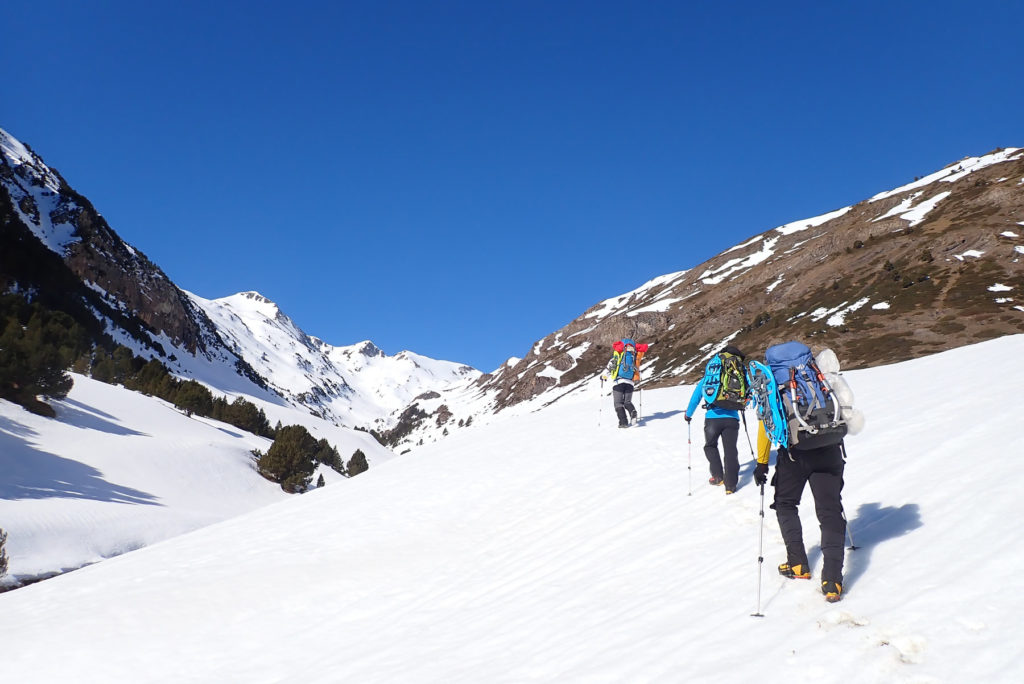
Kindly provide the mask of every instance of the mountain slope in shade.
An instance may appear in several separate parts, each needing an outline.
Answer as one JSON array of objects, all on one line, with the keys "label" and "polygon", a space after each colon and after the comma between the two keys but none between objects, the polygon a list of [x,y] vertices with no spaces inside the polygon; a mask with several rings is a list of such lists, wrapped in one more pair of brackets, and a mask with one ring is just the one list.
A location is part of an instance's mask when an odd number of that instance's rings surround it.
[{"label": "mountain slope in shade", "polygon": [[[1008,364],[998,390],[954,379],[993,360],[1021,357],[1024,336],[1011,336],[899,364],[845,373],[869,422],[863,434],[849,439],[844,501],[857,551],[847,551],[844,601],[825,604],[815,581],[785,580],[773,570],[785,553],[771,509],[761,528],[761,502],[743,437],[740,489],[731,497],[706,484],[699,446],[688,460],[685,424],[678,413],[692,389],[686,386],[649,391],[647,425],[632,430],[598,429],[599,400],[576,395],[538,412],[469,430],[349,480],[48,581],[0,595],[0,678],[14,683],[231,681],[519,683],[524,682],[943,682],[1015,682],[1024,680],[1018,633],[1024,598],[1015,588],[1023,551],[1016,545],[1017,489],[992,485],[992,466],[1012,465],[1024,448],[1024,432],[1006,429],[1024,410],[1024,396],[1009,389],[1024,384],[1024,366]],[[812,502],[806,493],[801,515],[815,574],[821,562]],[[917,402],[892,387],[916,388]],[[691,428],[700,435],[702,411]]]}]

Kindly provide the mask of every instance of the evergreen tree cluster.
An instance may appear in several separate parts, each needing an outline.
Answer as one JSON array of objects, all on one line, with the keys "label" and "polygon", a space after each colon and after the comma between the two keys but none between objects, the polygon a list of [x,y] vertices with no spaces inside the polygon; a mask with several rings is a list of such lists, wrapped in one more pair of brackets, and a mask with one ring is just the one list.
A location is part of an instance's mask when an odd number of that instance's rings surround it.
[{"label": "evergreen tree cluster", "polygon": [[[346,466],[337,450],[324,439],[317,440],[301,425],[276,427],[276,435],[273,443],[266,453],[254,451],[254,455],[257,459],[257,470],[262,476],[281,485],[286,492],[293,493],[303,492],[309,489],[318,464],[322,464],[347,477],[352,477],[369,469],[364,452],[357,449]],[[322,473],[316,482],[317,487],[325,486]]]},{"label": "evergreen tree cluster", "polygon": [[19,404],[37,414],[53,417],[55,413],[51,407],[37,398],[64,399],[74,383],[67,371],[78,358],[87,353],[91,345],[85,330],[68,315],[58,311],[47,310],[37,304],[31,304],[21,295],[8,294],[0,296],[0,397]]},{"label": "evergreen tree cluster", "polygon": [[344,465],[336,448],[329,444],[326,439],[316,440],[302,425],[291,425],[277,428],[274,441],[266,453],[256,452],[258,472],[269,480],[279,483],[286,492],[293,493],[306,491],[309,487],[318,464],[323,464],[345,475]]},{"label": "evergreen tree cluster", "polygon": [[242,397],[238,397],[231,402],[221,397],[215,397],[207,387],[194,380],[182,380],[174,377],[160,361],[154,360],[147,361],[132,355],[131,351],[119,345],[110,355],[103,348],[94,351],[89,374],[96,380],[113,384],[123,384],[126,388],[160,398],[173,404],[188,415],[197,415],[224,422],[256,435],[273,438],[274,432],[264,411]]},{"label": "evergreen tree cluster", "polygon": [[[94,344],[94,337],[69,315],[28,301],[23,295],[13,294],[0,295],[0,397],[14,402],[42,415],[55,416],[54,409],[38,398],[64,399],[73,385],[69,369],[107,384],[121,384],[128,389],[164,399],[189,415],[208,417],[275,441],[266,453],[254,452],[258,459],[257,470],[266,478],[279,483],[286,492],[300,492],[308,489],[318,464],[323,464],[348,477],[368,470],[365,454],[357,449],[346,466],[337,450],[324,439],[317,440],[301,425],[272,427],[262,409],[240,396],[232,401],[214,396],[208,388],[195,380],[182,380],[173,376],[164,364],[155,359],[147,361],[120,344],[109,349]],[[6,556],[0,555],[5,567]]]},{"label": "evergreen tree cluster", "polygon": [[126,388],[164,399],[190,415],[195,414],[224,422],[257,435],[274,438],[274,431],[262,409],[240,397],[231,402],[213,395],[207,387],[193,380],[181,380],[172,376],[162,362],[136,357],[128,347],[117,345],[110,351],[101,346],[94,346],[89,332],[66,313],[46,308],[37,302],[30,302],[18,293],[0,294],[0,396],[38,414],[54,418],[55,410],[38,398],[64,399],[74,384],[69,369],[109,384],[123,384]]}]

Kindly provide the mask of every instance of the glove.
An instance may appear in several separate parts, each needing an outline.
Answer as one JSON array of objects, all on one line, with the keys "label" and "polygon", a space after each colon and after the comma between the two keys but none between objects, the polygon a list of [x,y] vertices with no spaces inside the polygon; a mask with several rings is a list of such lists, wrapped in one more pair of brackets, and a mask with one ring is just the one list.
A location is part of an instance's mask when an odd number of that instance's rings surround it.
[{"label": "glove", "polygon": [[692,419],[692,417],[688,415],[684,415],[686,423],[690,423]]},{"label": "glove", "polygon": [[753,472],[753,479],[756,485],[764,485],[767,481],[767,475],[769,467],[767,463],[758,463]]}]

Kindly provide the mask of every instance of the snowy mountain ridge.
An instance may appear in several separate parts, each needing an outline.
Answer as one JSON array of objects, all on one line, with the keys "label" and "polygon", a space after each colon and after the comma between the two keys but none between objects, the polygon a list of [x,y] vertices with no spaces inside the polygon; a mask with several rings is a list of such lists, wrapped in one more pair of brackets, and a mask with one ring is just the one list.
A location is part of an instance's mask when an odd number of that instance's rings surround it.
[{"label": "snowy mountain ridge", "polygon": [[474,381],[481,373],[465,365],[431,359],[404,350],[390,357],[369,341],[342,347],[334,347],[304,332],[270,300],[255,292],[246,292],[215,300],[207,300],[189,292],[189,297],[214,321],[222,335],[236,353],[265,378],[274,390],[293,405],[306,407],[312,414],[340,425],[386,428],[385,418],[405,407],[419,395],[438,391],[461,381]]}]

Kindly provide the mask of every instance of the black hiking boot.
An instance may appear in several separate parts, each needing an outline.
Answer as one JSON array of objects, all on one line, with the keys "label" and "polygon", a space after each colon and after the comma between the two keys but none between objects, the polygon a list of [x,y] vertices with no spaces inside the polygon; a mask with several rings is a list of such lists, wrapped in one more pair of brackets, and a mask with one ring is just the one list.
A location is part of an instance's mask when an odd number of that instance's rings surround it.
[{"label": "black hiking boot", "polygon": [[711,476],[708,481],[710,485],[715,486],[719,486],[724,485],[724,480],[720,477]]},{"label": "black hiking boot", "polygon": [[811,574],[808,566],[804,564],[798,564],[790,565],[789,563],[779,564],[778,568],[779,574],[785,577],[796,579],[811,579]]}]

